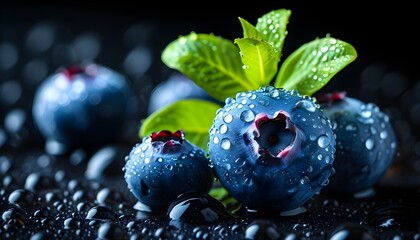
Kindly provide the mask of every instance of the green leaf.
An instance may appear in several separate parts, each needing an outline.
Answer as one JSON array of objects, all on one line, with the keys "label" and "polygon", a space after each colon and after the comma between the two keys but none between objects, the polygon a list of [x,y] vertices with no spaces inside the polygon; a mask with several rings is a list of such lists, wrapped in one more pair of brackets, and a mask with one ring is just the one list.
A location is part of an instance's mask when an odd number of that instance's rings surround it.
[{"label": "green leaf", "polygon": [[239,17],[240,22],[243,30],[243,37],[246,38],[254,38],[260,40],[261,40],[265,39],[263,35],[250,23],[244,19]]},{"label": "green leaf", "polygon": [[209,132],[217,111],[221,106],[215,103],[206,100],[190,99],[183,99],[172,103],[156,111],[150,115],[143,121],[139,131],[139,137],[142,138],[149,135],[154,132],[165,130],[173,131],[180,130],[184,131],[186,139],[207,151],[208,148]]},{"label": "green leaf", "polygon": [[241,56],[245,73],[248,79],[249,79],[256,83],[260,86],[264,86],[269,84],[277,72],[278,66],[276,60],[276,54],[274,48],[268,43],[263,40],[258,40],[251,38],[241,38],[234,41],[239,47],[241,52]]},{"label": "green leaf", "polygon": [[272,44],[278,55],[277,62],[279,62],[281,55],[286,35],[287,35],[287,24],[289,23],[289,19],[291,15],[291,11],[287,9],[276,9],[278,10],[273,10],[269,12],[258,18],[256,26],[257,31],[262,34],[264,38],[268,43]]},{"label": "green leaf", "polygon": [[301,94],[310,95],[316,92],[329,82],[332,77],[357,58],[357,53],[354,47],[348,43],[328,36],[321,39],[316,39],[303,45],[289,56],[284,62],[281,67],[274,84],[277,87],[281,87],[289,90],[294,89],[298,90]]},{"label": "green leaf", "polygon": [[162,53],[161,57],[163,62],[169,67],[177,70],[187,76],[214,98],[223,102],[228,97],[234,97],[237,92],[255,89],[257,85],[247,79],[242,67],[242,62],[239,53],[239,49],[233,42],[211,34],[197,34],[193,32],[186,36],[181,36],[169,44]]},{"label": "green leaf", "polygon": [[210,189],[209,195],[213,197],[222,203],[228,210],[237,205],[240,205],[240,203],[232,196],[230,194],[227,190],[227,189],[220,185],[218,187],[216,183],[211,190]]}]

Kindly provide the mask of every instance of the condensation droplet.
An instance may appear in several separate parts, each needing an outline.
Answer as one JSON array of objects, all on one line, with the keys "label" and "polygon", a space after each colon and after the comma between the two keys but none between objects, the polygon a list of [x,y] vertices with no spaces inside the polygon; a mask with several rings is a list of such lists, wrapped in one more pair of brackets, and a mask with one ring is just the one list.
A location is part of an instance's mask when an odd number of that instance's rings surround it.
[{"label": "condensation droplet", "polygon": [[382,131],[380,134],[380,138],[382,139],[386,139],[388,135],[389,134],[385,131]]},{"label": "condensation droplet", "polygon": [[299,101],[295,104],[295,108],[301,108],[306,109],[306,110],[311,112],[315,112],[316,108],[316,105],[311,101],[304,99]]},{"label": "condensation droplet", "polygon": [[374,146],[374,142],[373,140],[369,138],[369,140],[368,138],[365,142],[365,146],[368,150],[372,150]]},{"label": "condensation droplet", "polygon": [[250,122],[254,120],[255,119],[255,115],[253,111],[249,110],[246,110],[242,112],[240,118],[242,120],[246,122]]},{"label": "condensation droplet", "polygon": [[330,138],[328,136],[324,135],[323,135],[319,137],[318,140],[318,145],[322,148],[324,148],[329,145],[330,141]]},{"label": "condensation droplet", "polygon": [[229,139],[225,138],[221,140],[221,148],[225,150],[226,150],[230,149],[231,143]]},{"label": "condensation droplet", "polygon": [[228,130],[228,129],[227,125],[223,124],[221,126],[220,124],[219,131],[222,135],[223,134],[227,132]]},{"label": "condensation droplet", "polygon": [[318,160],[322,160],[323,157],[322,154],[320,154],[317,156]]},{"label": "condensation droplet", "polygon": [[228,113],[225,117],[224,115],[223,121],[226,123],[231,123],[233,120],[233,116],[229,114]]},{"label": "condensation droplet", "polygon": [[345,130],[348,131],[356,131],[357,129],[357,128],[353,123],[349,123],[351,124],[347,124],[345,127]]},{"label": "condensation droplet", "polygon": [[300,183],[306,185],[304,184],[308,184],[310,181],[310,180],[307,176],[303,176],[300,180]]}]

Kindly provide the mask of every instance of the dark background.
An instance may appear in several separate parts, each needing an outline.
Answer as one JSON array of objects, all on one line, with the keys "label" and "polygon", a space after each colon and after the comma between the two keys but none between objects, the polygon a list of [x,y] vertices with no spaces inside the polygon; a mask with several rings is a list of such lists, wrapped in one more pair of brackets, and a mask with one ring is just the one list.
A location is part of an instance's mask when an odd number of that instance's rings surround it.
[{"label": "dark background", "polygon": [[[288,54],[304,43],[327,34],[350,43],[355,47],[359,54],[358,58],[351,67],[344,69],[345,73],[357,71],[370,63],[379,61],[388,65],[394,70],[407,74],[411,83],[419,78],[416,58],[419,54],[417,27],[419,22],[416,18],[416,9],[413,5],[404,1],[387,3],[382,2],[352,1],[319,1],[288,0],[282,1],[229,2],[230,8],[224,7],[228,2],[216,1],[199,1],[190,3],[176,2],[135,2],[121,1],[108,3],[104,2],[91,3],[77,2],[60,3],[47,1],[35,3],[20,1],[0,3],[0,39],[13,42],[19,46],[28,34],[28,31],[38,23],[44,21],[52,21],[57,27],[55,42],[69,43],[79,34],[87,32],[98,34],[101,46],[100,53],[95,59],[111,67],[121,70],[121,65],[128,50],[136,44],[147,44],[154,48],[153,65],[160,65],[159,54],[163,47],[178,36],[193,31],[207,33],[211,32],[231,40],[242,35],[241,27],[237,17],[241,17],[255,24],[258,17],[274,9],[281,8],[291,9],[292,13],[288,27],[289,33],[284,46],[284,55]],[[147,25],[147,28],[140,29],[129,47],[124,39],[128,29],[137,24]],[[22,55],[19,59],[19,63],[25,61]],[[19,49],[21,55],[26,49]],[[348,83],[355,79],[346,79]],[[349,84],[355,88],[358,84]]]},{"label": "dark background", "polygon": [[[274,9],[287,8],[292,11],[288,26],[288,32],[283,51],[283,59],[301,45],[318,37],[329,35],[348,42],[354,46],[358,53],[357,59],[334,77],[322,91],[345,90],[349,95],[378,104],[393,120],[402,142],[418,159],[420,154],[420,146],[418,129],[420,125],[420,91],[418,59],[420,55],[418,28],[419,22],[414,4],[403,1],[389,3],[365,1],[320,1],[286,0],[284,1],[233,1],[159,2],[137,2],[119,1],[110,3],[102,2],[41,2],[35,3],[19,1],[0,3],[0,46],[9,51],[11,46],[15,59],[10,60],[9,55],[0,52],[0,96],[0,112],[2,117],[14,109],[21,107],[29,109],[35,89],[39,83],[58,68],[79,60],[89,59],[109,67],[126,75],[139,97],[139,119],[146,117],[149,98],[155,85],[167,79],[173,71],[165,66],[160,59],[160,53],[168,44],[179,36],[188,34],[192,31],[199,33],[212,33],[231,40],[242,35],[242,30],[238,17],[244,18],[254,25],[260,16]],[[20,96],[4,97],[17,86],[20,91]],[[12,83],[12,89],[9,83],[6,88],[4,82]],[[41,33],[46,30],[50,35]]]}]

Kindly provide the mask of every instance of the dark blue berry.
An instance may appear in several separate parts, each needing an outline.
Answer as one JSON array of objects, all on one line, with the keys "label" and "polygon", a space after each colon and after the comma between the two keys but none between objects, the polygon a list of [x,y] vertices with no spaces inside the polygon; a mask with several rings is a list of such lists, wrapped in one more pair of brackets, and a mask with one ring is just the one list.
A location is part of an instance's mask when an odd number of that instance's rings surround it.
[{"label": "dark blue berry", "polygon": [[178,73],[174,73],[166,80],[158,84],[153,90],[150,97],[150,101],[148,107],[148,113],[150,114],[165,106],[174,102],[178,100],[185,99],[201,99],[210,101],[217,102],[214,98],[210,96],[200,87],[193,81],[184,75]]},{"label": "dark blue berry", "polygon": [[38,88],[33,101],[33,117],[36,125],[44,137],[48,140],[53,140],[71,146],[75,145],[82,146],[92,145],[99,146],[102,144],[117,140],[122,137],[123,129],[127,122],[135,118],[136,106],[135,96],[125,78],[120,74],[115,71],[98,64],[88,63],[90,64],[79,64],[61,69],[47,78]]},{"label": "dark blue berry", "polygon": [[329,120],[324,115],[312,97],[300,95],[297,91],[290,91],[283,89],[277,89],[272,86],[267,86],[254,91],[243,92],[236,94],[236,99],[228,98],[225,104],[217,113],[210,131],[209,152],[216,176],[233,197],[244,204],[247,208],[255,210],[262,210],[266,208],[273,210],[287,211],[300,207],[323,187],[331,173],[335,149],[335,138]]},{"label": "dark blue berry", "polygon": [[196,146],[187,140],[184,136],[184,132],[181,130],[174,132],[163,130],[142,139],[142,143],[137,143],[126,158],[126,163],[123,169],[125,178],[129,188],[138,201],[153,208],[166,207],[181,194],[188,191],[196,191],[202,193],[208,193],[212,186],[214,179],[213,171],[210,167],[209,161],[204,150]]},{"label": "dark blue berry", "polygon": [[389,117],[375,103],[366,103],[354,98],[348,97],[345,92],[334,92],[321,95],[317,98],[319,103],[325,114],[331,121],[336,139],[336,159],[333,165],[335,172],[330,178],[329,184],[324,188],[326,192],[338,193],[342,194],[354,193],[366,190],[370,188],[379,181],[391,165],[396,156],[397,148],[397,142],[396,135]]}]

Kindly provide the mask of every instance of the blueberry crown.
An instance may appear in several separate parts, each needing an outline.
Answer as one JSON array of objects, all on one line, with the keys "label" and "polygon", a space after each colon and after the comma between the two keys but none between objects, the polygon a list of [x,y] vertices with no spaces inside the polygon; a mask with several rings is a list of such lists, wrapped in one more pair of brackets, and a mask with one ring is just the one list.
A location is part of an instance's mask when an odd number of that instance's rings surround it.
[{"label": "blueberry crown", "polygon": [[160,130],[162,131],[152,133],[150,134],[151,142],[164,142],[171,143],[178,142],[182,144],[185,138],[184,137],[184,133],[182,130],[178,130],[174,132],[172,132],[168,130]]}]

